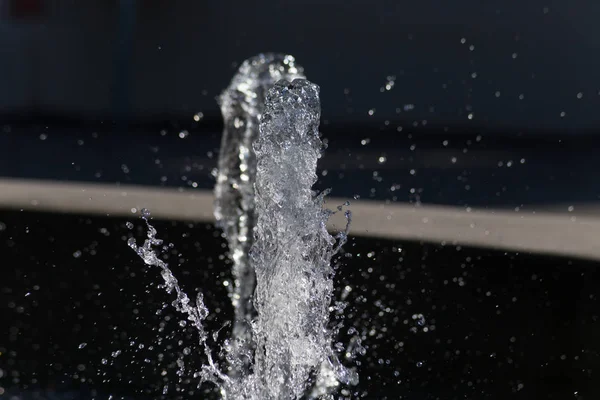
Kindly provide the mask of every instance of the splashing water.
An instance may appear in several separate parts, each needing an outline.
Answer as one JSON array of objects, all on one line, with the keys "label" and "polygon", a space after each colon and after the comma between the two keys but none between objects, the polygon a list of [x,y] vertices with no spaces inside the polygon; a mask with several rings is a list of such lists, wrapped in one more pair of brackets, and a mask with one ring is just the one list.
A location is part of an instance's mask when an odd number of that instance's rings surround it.
[{"label": "splashing water", "polygon": [[311,375],[317,374],[317,383],[325,384],[332,372],[343,383],[356,383],[357,376],[342,366],[331,346],[331,333],[327,328],[333,288],[331,258],[345,240],[345,233],[340,234],[338,242],[327,232],[326,223],[332,211],[322,209],[325,192],[317,197],[311,189],[317,179],[316,169],[322,146],[318,130],[320,114],[319,86],[302,79],[296,79],[291,83],[284,80],[278,82],[267,94],[265,113],[261,121],[259,138],[254,147],[257,158],[257,172],[255,188],[257,221],[255,243],[251,251],[251,263],[256,273],[257,285],[254,301],[258,314],[253,330],[256,347],[254,371],[249,387],[259,387],[249,398],[274,399],[296,399],[302,397],[311,384]]},{"label": "splashing water", "polygon": [[252,297],[255,287],[255,273],[249,262],[248,254],[253,242],[253,232],[256,221],[254,193],[254,185],[256,177],[256,159],[252,146],[258,137],[259,120],[264,111],[267,91],[280,79],[292,80],[303,76],[303,69],[295,63],[295,58],[289,55],[268,53],[259,55],[243,62],[228,88],[218,97],[224,121],[224,128],[219,159],[217,181],[215,188],[215,215],[218,225],[224,232],[228,242],[231,258],[233,262],[232,273],[234,280],[230,294],[234,310],[234,318],[231,344],[228,348],[231,376],[248,373],[254,350],[250,324],[257,314],[252,303]]},{"label": "splashing water", "polygon": [[[345,241],[348,227],[334,238],[326,229],[327,220],[333,212],[322,208],[326,192],[316,195],[311,186],[317,181],[316,168],[323,147],[318,130],[320,114],[319,87],[303,79],[279,80],[267,93],[257,140],[253,143],[252,132],[223,139],[223,148],[233,146],[240,163],[226,164],[232,176],[227,178],[226,171],[220,171],[217,193],[216,213],[228,237],[232,257],[237,264],[234,275],[238,281],[232,296],[239,324],[247,323],[247,330],[233,332],[237,344],[228,349],[229,374],[224,374],[213,360],[203,322],[208,313],[200,294],[194,305],[180,288],[168,265],[157,256],[155,249],[163,244],[156,236],[156,231],[148,221],[149,214],[146,210],[141,214],[148,227],[147,238],[140,247],[130,238],[129,245],[148,265],[160,267],[166,290],[170,293],[175,292],[177,297],[173,304],[179,312],[184,312],[199,332],[199,342],[208,360],[201,370],[199,382],[210,381],[220,387],[223,398],[256,400],[297,399],[307,396],[332,399],[331,391],[340,383],[357,384],[358,375],[342,365],[332,347],[333,332],[328,328],[333,286],[331,260]],[[240,185],[250,179],[241,178],[251,165],[256,165],[254,188]],[[251,162],[252,150],[252,145],[257,159]],[[222,107],[228,101],[222,96]],[[257,113],[252,123],[259,121]],[[253,305],[240,303],[242,299]],[[246,169],[239,167],[246,162]]]},{"label": "splashing water", "polygon": [[[228,379],[218,368],[213,360],[212,353],[207,343],[208,335],[204,327],[203,322],[207,317],[209,312],[204,303],[202,293],[198,293],[195,304],[190,304],[190,299],[181,289],[176,278],[166,263],[160,259],[155,249],[163,245],[163,241],[156,237],[157,232],[155,228],[149,223],[150,213],[147,209],[142,209],[142,217],[148,227],[147,238],[141,246],[138,246],[134,238],[128,239],[128,245],[141,257],[145,264],[161,268],[161,275],[165,283],[164,288],[169,293],[176,292],[176,299],[172,303],[176,310],[187,315],[187,319],[193,324],[199,335],[199,343],[205,354],[208,359],[208,365],[203,366],[200,373],[201,381],[210,381],[218,385],[223,381]],[[183,362],[180,359],[178,363]],[[165,251],[166,247],[161,250]]]}]

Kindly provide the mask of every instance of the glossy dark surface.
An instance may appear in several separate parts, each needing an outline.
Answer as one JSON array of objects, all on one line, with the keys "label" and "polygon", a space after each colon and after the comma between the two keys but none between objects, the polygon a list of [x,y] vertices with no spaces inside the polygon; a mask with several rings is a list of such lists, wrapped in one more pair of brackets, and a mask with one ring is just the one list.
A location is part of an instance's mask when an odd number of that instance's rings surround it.
[{"label": "glossy dark surface", "polygon": [[[337,296],[346,285],[350,287],[339,341],[348,342],[347,328],[354,327],[365,337],[366,356],[358,356],[361,383],[350,390],[354,398],[381,399],[597,399],[600,392],[597,373],[600,367],[599,274],[597,262],[486,250],[394,241],[352,238],[345,248],[348,253],[339,258]],[[50,399],[128,398],[190,398],[189,390],[201,398],[212,398],[197,391],[191,381],[178,385],[185,393],[177,392],[175,360],[184,347],[195,345],[194,331],[177,325],[180,318],[170,305],[158,316],[156,312],[173,299],[156,286],[161,279],[156,270],[147,268],[126,245],[127,235],[144,236],[143,225],[134,215],[129,219],[137,226],[131,231],[125,227],[125,219],[29,213],[0,210],[0,252],[3,278],[0,282],[0,319],[6,329],[0,330],[0,386],[8,393],[21,396],[36,389],[54,389],[58,395],[37,398]],[[211,312],[208,329],[217,329],[232,315],[223,281],[230,278],[222,239],[211,225],[157,221],[158,236],[176,245],[168,260],[188,294],[200,289]],[[198,368],[203,358],[195,352],[185,360],[188,367]],[[164,380],[169,380],[169,390],[163,396]],[[162,322],[164,331],[156,332]]]}]

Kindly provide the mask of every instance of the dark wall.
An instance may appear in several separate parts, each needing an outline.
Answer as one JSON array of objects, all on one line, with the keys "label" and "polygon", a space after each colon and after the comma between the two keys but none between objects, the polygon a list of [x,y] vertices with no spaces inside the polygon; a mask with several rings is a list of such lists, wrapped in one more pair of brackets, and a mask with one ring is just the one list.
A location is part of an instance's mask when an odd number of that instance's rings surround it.
[{"label": "dark wall", "polygon": [[[0,114],[30,115],[34,113],[89,118],[123,117],[139,120],[167,117],[188,118],[200,110],[208,117],[219,117],[214,97],[229,82],[236,63],[261,51],[291,52],[305,66],[308,77],[322,86],[323,117],[333,122],[366,122],[398,124],[445,124],[578,131],[599,128],[600,120],[596,111],[600,105],[600,61],[595,51],[600,47],[600,29],[596,23],[600,3],[589,1],[532,0],[523,2],[438,1],[331,1],[185,1],[135,0],[81,2],[40,0],[44,12],[29,19],[13,12],[11,1],[0,2]],[[385,90],[387,76],[396,76],[394,88]]]}]

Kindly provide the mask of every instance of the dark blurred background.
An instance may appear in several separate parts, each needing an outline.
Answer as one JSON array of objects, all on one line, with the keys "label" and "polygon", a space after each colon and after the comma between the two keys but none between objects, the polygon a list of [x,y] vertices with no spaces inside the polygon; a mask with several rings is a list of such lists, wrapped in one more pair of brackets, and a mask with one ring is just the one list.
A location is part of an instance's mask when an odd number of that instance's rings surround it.
[{"label": "dark blurred background", "polygon": [[3,118],[57,118],[104,121],[123,119],[139,123],[164,119],[189,119],[198,112],[211,119],[220,116],[214,98],[227,84],[237,63],[262,51],[290,52],[306,68],[307,77],[322,86],[323,118],[333,123],[377,123],[455,125],[578,133],[599,128],[600,86],[600,29],[595,21],[600,12],[600,3],[589,1],[530,0],[519,2],[488,1],[340,1],[169,1],[151,0],[95,1],[3,0],[0,4],[0,109]]},{"label": "dark blurred background", "polygon": [[600,169],[595,149],[600,142],[596,134],[600,126],[600,58],[595,54],[600,42],[600,32],[595,20],[600,11],[600,3],[581,1],[530,0],[522,2],[432,1],[287,1],[283,2],[205,1],[96,1],[2,0],[0,6],[0,175],[7,177],[120,183],[211,189],[222,124],[215,98],[227,85],[240,62],[260,52],[272,51],[292,53],[322,90],[322,130],[329,143],[328,155],[320,165],[328,174],[322,176],[321,185],[334,187],[334,196],[464,206],[516,208],[532,211],[551,205],[567,209],[568,205],[597,202],[600,185],[590,172]]}]

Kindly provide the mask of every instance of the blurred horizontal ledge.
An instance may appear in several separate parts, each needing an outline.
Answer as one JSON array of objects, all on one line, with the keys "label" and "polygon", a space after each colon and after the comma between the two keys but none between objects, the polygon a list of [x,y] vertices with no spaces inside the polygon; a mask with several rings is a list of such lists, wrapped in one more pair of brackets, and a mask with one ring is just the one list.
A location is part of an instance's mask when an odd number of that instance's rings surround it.
[{"label": "blurred horizontal ledge", "polygon": [[[568,256],[600,260],[600,219],[594,207],[588,206],[583,213],[538,210],[534,213],[514,212],[503,210],[480,210],[432,205],[413,206],[409,204],[354,200],[348,208],[352,211],[351,234],[356,236],[429,242],[433,243],[502,249],[510,251]],[[135,217],[143,207],[151,210],[153,218],[214,223],[212,192],[205,190],[190,190],[124,185],[8,179],[2,178],[0,182],[0,209],[97,215],[117,217]],[[330,225],[333,230],[345,227],[344,213],[338,213],[331,218]],[[327,198],[328,207],[334,209],[347,199]]]}]

